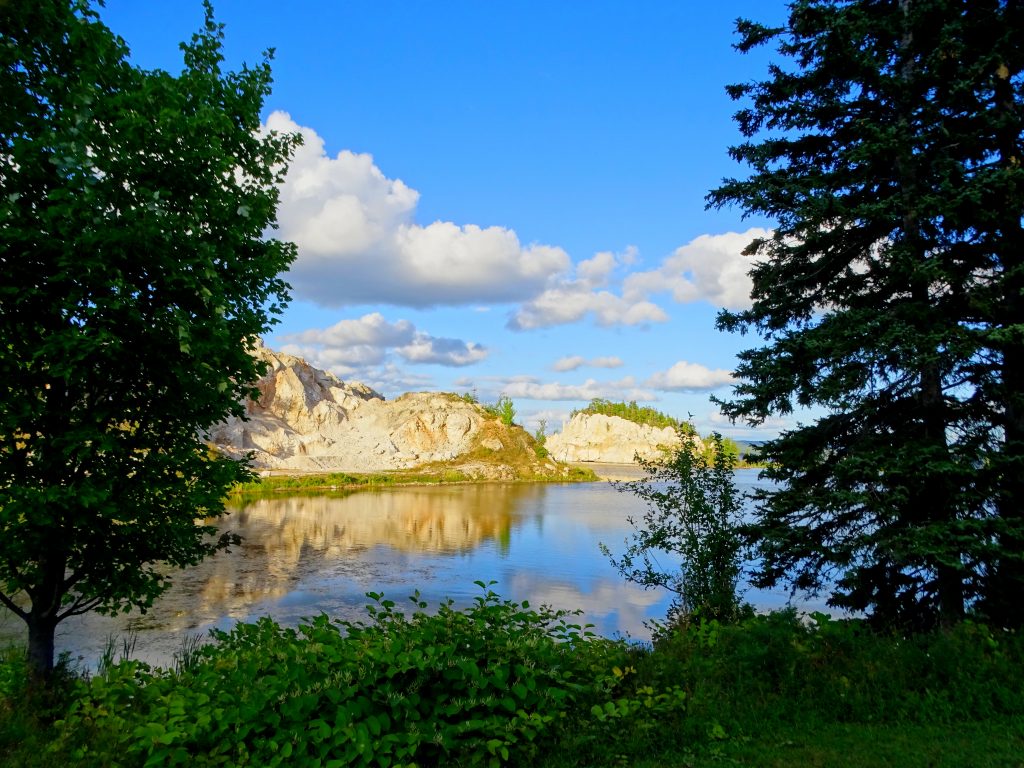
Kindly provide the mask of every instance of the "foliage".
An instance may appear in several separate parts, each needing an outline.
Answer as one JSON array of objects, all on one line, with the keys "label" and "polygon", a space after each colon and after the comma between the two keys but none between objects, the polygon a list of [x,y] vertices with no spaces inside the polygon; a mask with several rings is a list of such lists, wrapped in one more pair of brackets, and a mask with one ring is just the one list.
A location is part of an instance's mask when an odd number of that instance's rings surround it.
[{"label": "foliage", "polygon": [[582,409],[572,411],[570,417],[579,413],[597,415],[616,416],[635,423],[660,428],[670,427],[674,429],[680,430],[689,435],[695,435],[696,431],[689,422],[682,421],[649,407],[640,407],[634,400],[628,403],[622,402],[613,402],[598,398],[592,400],[588,406]]},{"label": "foliage", "polygon": [[292,631],[265,619],[217,634],[217,644],[200,649],[192,665],[178,673],[154,671],[136,662],[121,663],[85,685],[62,723],[62,737],[54,750],[80,759],[119,754],[127,764],[166,765],[410,766],[526,764],[564,725],[569,712],[599,704],[612,670],[625,661],[625,645],[597,638],[563,613],[502,600],[489,590],[464,611],[444,602],[435,614],[425,613],[426,604],[414,595],[412,616],[397,611],[393,602],[371,593],[370,622],[333,622],[323,615]]},{"label": "foliage", "polygon": [[909,637],[874,631],[862,620],[837,620],[820,613],[800,618],[792,609],[751,617],[731,626],[710,619],[685,625],[660,640],[656,649],[657,665],[639,667],[641,681],[657,686],[667,679],[685,679],[694,728],[718,721],[728,732],[760,722],[801,722],[807,726],[838,722],[945,723],[1024,715],[1024,700],[1018,695],[1024,680],[1024,638],[1015,633],[994,630],[966,621],[947,631],[923,633]]},{"label": "foliage", "polygon": [[493,406],[485,406],[485,411],[493,417],[497,418],[506,426],[513,426],[516,413],[513,402],[507,395],[501,395]]},{"label": "foliage", "polygon": [[[503,601],[488,593],[468,609],[424,616],[418,599],[411,617],[402,618],[378,595],[370,623],[354,623],[355,635],[346,640],[346,627],[321,617],[293,631],[267,621],[240,625],[175,670],[152,670],[136,662],[123,662],[90,679],[65,678],[64,701],[41,704],[27,696],[24,657],[0,657],[0,762],[12,768],[158,765],[304,765],[354,754],[353,764],[367,764],[365,742],[383,747],[376,765],[400,765],[399,752],[415,745],[415,754],[403,758],[421,765],[528,764],[546,768],[720,764],[785,765],[797,763],[860,765],[1016,765],[1024,739],[1024,636],[970,622],[910,637],[874,631],[864,620],[834,620],[820,614],[800,618],[793,610],[748,617],[734,624],[699,618],[667,630],[652,648],[593,638],[549,612]],[[498,743],[491,754],[490,735],[514,742],[505,758]],[[518,711],[509,712],[504,698],[511,698]]]},{"label": "foliage", "polygon": [[720,329],[760,334],[765,345],[741,353],[735,400],[719,404],[726,416],[756,424],[770,416],[810,407],[811,423],[784,432],[761,450],[777,487],[759,494],[760,587],[785,582],[809,593],[831,590],[830,604],[870,612],[877,622],[919,627],[956,622],[973,602],[1006,627],[1024,621],[1019,596],[1024,588],[1024,264],[1022,132],[1024,63],[1019,42],[1024,12],[1016,3],[920,0],[883,4],[862,1],[798,0],[790,5],[788,24],[777,29],[739,21],[740,51],[775,43],[781,61],[771,67],[767,79],[729,88],[743,104],[736,117],[745,140],[730,155],[749,166],[750,176],[727,180],[707,198],[712,206],[739,204],[745,212],[774,219],[775,230],[747,246],[754,262],[752,308],[719,314]]},{"label": "foliage", "polygon": [[46,753],[54,737],[51,725],[65,710],[67,702],[74,692],[79,673],[65,653],[60,656],[45,686],[40,686],[32,673],[24,649],[0,649],[0,765],[27,768],[50,768],[54,763]]},{"label": "foliage", "polygon": [[[725,449],[722,436],[714,432],[709,439],[711,450],[707,452],[683,430],[679,430],[681,440],[678,447],[662,461],[637,460],[648,476],[640,480],[614,483],[616,490],[632,493],[647,503],[642,522],[628,518],[635,531],[621,559],[614,557],[606,545],[601,547],[614,567],[628,580],[646,587],[664,588],[676,593],[670,613],[672,620],[694,614],[726,620],[737,618],[741,607],[736,588],[740,571],[742,542],[739,532],[741,499],[733,477],[737,453]],[[666,571],[657,564],[657,552],[681,556],[679,571]]]},{"label": "foliage", "polygon": [[264,237],[274,223],[277,186],[296,138],[260,134],[259,113],[271,80],[268,60],[237,72],[222,72],[222,34],[208,7],[206,25],[184,48],[184,69],[178,77],[130,65],[124,42],[103,25],[85,0],[0,3],[0,260],[4,275],[0,293],[0,602],[28,623],[31,662],[43,674],[52,666],[54,627],[64,618],[91,610],[144,609],[167,584],[171,568],[191,565],[231,541],[194,520],[222,514],[224,490],[247,475],[245,467],[209,452],[199,435],[230,414],[241,415],[260,368],[247,351],[288,297],[278,273],[293,259],[294,247]]},{"label": "foliage", "polygon": [[545,459],[549,457],[550,453],[546,447],[546,439],[547,419],[541,419],[533,436],[535,445],[534,448],[537,459]]}]

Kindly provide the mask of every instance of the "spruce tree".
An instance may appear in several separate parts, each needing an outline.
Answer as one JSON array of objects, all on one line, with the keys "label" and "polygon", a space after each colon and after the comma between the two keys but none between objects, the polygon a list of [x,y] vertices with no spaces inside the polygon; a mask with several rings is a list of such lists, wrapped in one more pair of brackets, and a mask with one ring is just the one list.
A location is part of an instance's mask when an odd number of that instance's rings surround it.
[{"label": "spruce tree", "polygon": [[720,329],[759,334],[764,344],[741,353],[734,399],[720,404],[725,415],[752,423],[807,408],[812,418],[764,446],[777,488],[759,494],[759,518],[751,530],[763,559],[758,580],[763,587],[787,580],[796,591],[829,591],[832,605],[870,612],[878,622],[924,626],[955,621],[973,606],[1007,625],[1022,621],[1016,597],[1024,590],[1024,462],[1024,318],[1022,106],[1024,16],[1018,3],[1005,0],[796,0],[785,26],[776,29],[741,20],[739,51],[775,43],[779,56],[763,81],[732,86],[729,93],[743,104],[736,118],[745,140],[730,152],[751,170],[746,178],[726,179],[707,199],[712,207],[733,204],[776,221],[772,236],[752,243],[752,308],[719,314]]}]

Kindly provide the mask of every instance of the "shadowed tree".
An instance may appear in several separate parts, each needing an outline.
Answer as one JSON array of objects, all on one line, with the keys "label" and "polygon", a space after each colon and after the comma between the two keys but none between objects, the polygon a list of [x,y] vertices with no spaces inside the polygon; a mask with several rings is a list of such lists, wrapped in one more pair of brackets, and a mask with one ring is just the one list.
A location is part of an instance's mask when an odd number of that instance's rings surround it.
[{"label": "shadowed tree", "polygon": [[39,674],[52,669],[55,627],[65,618],[91,610],[111,612],[147,607],[166,585],[173,568],[191,565],[230,542],[196,520],[222,514],[225,490],[248,472],[243,465],[214,454],[204,444],[202,431],[231,414],[240,414],[260,369],[246,351],[288,299],[280,274],[294,258],[293,246],[264,237],[276,219],[277,187],[295,138],[260,133],[259,112],[270,85],[269,60],[237,72],[221,71],[222,32],[208,5],[205,28],[183,45],[184,67],[179,76],[134,67],[124,43],[106,28],[86,0],[0,3],[0,389],[0,602],[28,624],[29,660]]},{"label": "shadowed tree", "polygon": [[741,52],[773,42],[780,54],[765,80],[731,87],[731,95],[744,103],[736,118],[746,141],[730,151],[751,170],[748,178],[728,179],[708,197],[711,206],[734,204],[777,221],[773,236],[750,244],[746,254],[754,256],[752,308],[719,315],[719,328],[760,334],[764,344],[741,353],[735,399],[721,404],[726,415],[753,423],[806,406],[821,415],[773,440],[762,450],[780,487],[760,493],[760,517],[753,531],[762,554],[761,586],[788,580],[799,591],[831,590],[831,604],[869,612],[880,622],[922,626],[956,621],[972,604],[1005,624],[1020,624],[1024,558],[1024,314],[1022,112],[1024,18],[1019,3],[1001,0],[797,0],[781,29],[739,21]]}]

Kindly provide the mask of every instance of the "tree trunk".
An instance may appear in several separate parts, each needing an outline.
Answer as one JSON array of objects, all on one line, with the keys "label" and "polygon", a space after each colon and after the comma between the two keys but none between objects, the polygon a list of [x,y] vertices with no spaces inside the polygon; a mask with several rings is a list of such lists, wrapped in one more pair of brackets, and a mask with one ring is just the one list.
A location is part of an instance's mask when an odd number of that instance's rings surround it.
[{"label": "tree trunk", "polygon": [[60,620],[60,611],[65,591],[65,571],[66,559],[63,553],[52,553],[48,556],[41,558],[38,564],[40,583],[27,591],[31,602],[31,608],[25,618],[28,629],[28,659],[33,676],[39,679],[48,679],[53,671],[55,646],[54,639],[56,627]]},{"label": "tree trunk", "polygon": [[[945,405],[941,374],[934,365],[929,365],[922,371],[921,382],[922,420],[921,438],[923,447],[932,448],[948,462],[949,458],[949,447],[947,439],[948,420]],[[962,552],[940,553],[926,558],[933,561],[928,565],[935,571],[935,588],[938,604],[938,619],[941,626],[948,627],[962,620],[965,614],[965,598],[963,568],[947,563],[950,555],[962,556]],[[923,516],[928,526],[944,526],[950,531],[957,518],[957,509],[953,500],[955,495],[949,477],[942,473],[929,472],[923,477],[924,483],[921,493]]]},{"label": "tree trunk", "polygon": [[40,680],[45,680],[49,678],[54,668],[55,639],[55,633],[57,622],[52,616],[40,616],[32,612],[28,617],[28,661],[31,673],[34,678]]}]

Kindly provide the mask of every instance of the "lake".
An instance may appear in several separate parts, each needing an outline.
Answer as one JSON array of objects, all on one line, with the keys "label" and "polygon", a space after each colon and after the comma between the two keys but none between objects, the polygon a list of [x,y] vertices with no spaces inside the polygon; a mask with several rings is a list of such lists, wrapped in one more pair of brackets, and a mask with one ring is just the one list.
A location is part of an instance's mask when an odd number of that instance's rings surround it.
[{"label": "lake", "polygon": [[[243,536],[243,544],[176,575],[171,589],[157,600],[151,611],[113,617],[90,615],[69,619],[58,627],[57,648],[92,666],[112,636],[118,649],[124,637],[135,636],[134,658],[167,666],[185,637],[268,615],[289,626],[318,613],[349,619],[364,617],[367,591],[382,592],[401,607],[416,589],[432,606],[449,597],[462,606],[483,592],[473,581],[496,582],[492,589],[505,598],[567,609],[581,609],[598,634],[646,640],[651,635],[644,622],[663,618],[671,601],[669,594],[626,584],[600,552],[600,542],[620,554],[631,529],[626,518],[643,514],[642,502],[604,482],[576,484],[480,484],[419,487],[401,486],[384,490],[273,497],[230,505],[231,512],[220,525]],[[786,594],[750,590],[745,597],[761,610],[779,607],[786,603]],[[22,622],[9,614],[0,618],[0,643],[23,637]],[[747,490],[760,483],[755,469],[736,472],[738,487]],[[663,558],[659,564],[668,569],[677,563]]]}]

